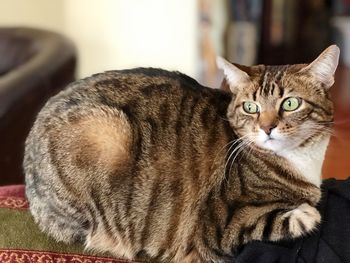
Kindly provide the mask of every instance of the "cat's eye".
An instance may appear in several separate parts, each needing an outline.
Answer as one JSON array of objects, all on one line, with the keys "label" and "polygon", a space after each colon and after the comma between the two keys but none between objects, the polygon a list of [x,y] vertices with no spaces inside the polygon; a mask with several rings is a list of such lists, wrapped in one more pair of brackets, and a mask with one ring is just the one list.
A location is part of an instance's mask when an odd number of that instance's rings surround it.
[{"label": "cat's eye", "polygon": [[243,108],[245,112],[252,114],[259,112],[259,109],[258,105],[252,102],[244,102],[243,104]]},{"label": "cat's eye", "polygon": [[293,97],[289,97],[283,101],[282,106],[281,106],[284,111],[293,111],[297,109],[298,109],[301,104],[301,100],[299,98]]}]

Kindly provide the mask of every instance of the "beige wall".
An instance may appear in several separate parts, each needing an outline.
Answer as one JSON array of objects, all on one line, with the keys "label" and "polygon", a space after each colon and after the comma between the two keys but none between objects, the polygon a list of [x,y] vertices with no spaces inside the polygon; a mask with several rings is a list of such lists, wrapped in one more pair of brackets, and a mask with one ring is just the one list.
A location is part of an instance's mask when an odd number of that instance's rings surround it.
[{"label": "beige wall", "polygon": [[54,30],[65,34],[74,41],[78,48],[79,54],[79,63],[78,76],[83,77],[98,72],[110,69],[118,69],[139,66],[149,66],[180,70],[192,76],[196,76],[197,50],[197,0],[49,0],[1,0],[0,5],[0,25],[24,25]]},{"label": "beige wall", "polygon": [[[187,0],[151,0],[143,1],[137,0],[117,1],[113,0],[95,1],[78,0],[72,1],[67,0],[65,8],[66,20],[68,25],[67,30],[68,35],[80,46],[81,62],[81,72],[90,73],[107,69],[124,68],[138,66],[156,66],[171,69],[178,69],[193,75],[196,57],[196,36],[195,32],[196,22],[196,10],[195,1]],[[85,11],[79,11],[83,5]]]},{"label": "beige wall", "polygon": [[61,32],[64,30],[64,18],[63,13],[64,1],[58,0],[0,0],[0,26],[21,26],[36,27]]}]

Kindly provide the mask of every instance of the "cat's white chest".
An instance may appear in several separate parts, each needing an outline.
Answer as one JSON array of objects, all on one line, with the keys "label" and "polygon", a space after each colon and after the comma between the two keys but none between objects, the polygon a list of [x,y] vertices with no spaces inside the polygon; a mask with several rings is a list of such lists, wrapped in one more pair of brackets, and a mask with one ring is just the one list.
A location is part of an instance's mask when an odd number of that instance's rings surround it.
[{"label": "cat's white chest", "polygon": [[298,148],[293,150],[279,152],[281,153],[278,154],[285,158],[292,164],[294,168],[298,171],[310,182],[314,184],[319,187],[321,185],[322,177],[321,172],[326,150],[329,143],[330,136],[315,144],[311,145],[307,147]]}]

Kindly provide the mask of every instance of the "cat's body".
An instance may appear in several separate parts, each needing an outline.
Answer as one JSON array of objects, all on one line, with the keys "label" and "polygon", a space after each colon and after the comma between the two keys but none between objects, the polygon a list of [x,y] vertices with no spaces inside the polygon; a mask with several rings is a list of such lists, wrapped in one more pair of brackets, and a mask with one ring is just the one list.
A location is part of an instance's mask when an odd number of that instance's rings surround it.
[{"label": "cat's body", "polygon": [[[103,73],[75,83],[49,101],[40,113],[27,140],[24,164],[30,209],[41,229],[61,241],[70,242],[81,240],[90,248],[133,259],[141,253],[160,260],[171,260],[175,262],[223,262],[234,255],[237,247],[252,240],[279,240],[284,238],[297,237],[313,230],[320,221],[320,215],[314,207],[320,199],[319,183],[311,180],[286,156],[254,147],[237,148],[242,136],[232,118],[232,108],[236,107],[232,102],[237,96],[227,92],[206,88],[183,74],[153,69],[137,69]],[[324,146],[313,162],[319,170],[325,150]],[[317,138],[328,141],[329,134]],[[310,148],[316,139],[311,137]]]}]

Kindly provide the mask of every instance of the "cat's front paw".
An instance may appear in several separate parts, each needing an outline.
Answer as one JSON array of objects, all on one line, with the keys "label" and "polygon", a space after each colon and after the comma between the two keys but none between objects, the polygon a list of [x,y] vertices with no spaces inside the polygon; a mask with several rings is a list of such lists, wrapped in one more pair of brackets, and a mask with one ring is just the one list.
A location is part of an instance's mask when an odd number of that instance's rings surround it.
[{"label": "cat's front paw", "polygon": [[321,217],[317,209],[313,207],[306,203],[304,203],[298,207],[286,213],[283,217],[287,220],[285,224],[288,224],[288,230],[289,234],[293,237],[299,237],[308,233],[316,229],[321,220]]}]

